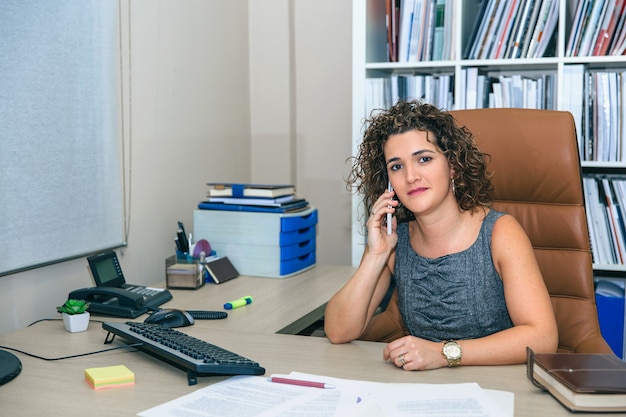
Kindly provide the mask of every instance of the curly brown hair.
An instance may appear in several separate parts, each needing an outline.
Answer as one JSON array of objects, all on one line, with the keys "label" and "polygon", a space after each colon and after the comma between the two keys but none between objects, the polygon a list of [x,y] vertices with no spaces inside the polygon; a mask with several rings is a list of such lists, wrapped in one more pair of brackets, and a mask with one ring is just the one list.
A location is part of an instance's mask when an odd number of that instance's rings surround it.
[{"label": "curly brown hair", "polygon": [[[387,168],[383,148],[390,135],[401,134],[414,129],[428,132],[428,140],[439,148],[446,157],[454,173],[455,196],[461,210],[474,210],[478,208],[492,205],[491,194],[493,190],[489,174],[486,168],[490,156],[480,151],[471,132],[464,126],[459,126],[453,116],[431,105],[417,101],[401,101],[390,108],[372,115],[365,123],[367,127],[356,157],[348,158],[353,162],[350,174],[347,179],[347,186],[350,191],[355,191],[364,197],[365,213],[369,213],[376,199],[386,190],[388,182]],[[400,204],[395,214],[399,222],[415,219],[413,213]]]}]

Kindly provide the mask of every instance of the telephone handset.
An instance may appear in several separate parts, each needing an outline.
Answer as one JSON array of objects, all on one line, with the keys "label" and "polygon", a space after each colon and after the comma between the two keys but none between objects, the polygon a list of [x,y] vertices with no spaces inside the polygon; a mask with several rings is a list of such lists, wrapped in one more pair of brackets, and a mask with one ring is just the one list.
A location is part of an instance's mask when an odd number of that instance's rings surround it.
[{"label": "telephone handset", "polygon": [[95,313],[132,318],[135,318],[147,312],[148,308],[144,306],[144,300],[143,296],[117,287],[92,287],[74,290],[69,294],[68,298],[73,299],[81,299],[90,303],[88,311]]}]

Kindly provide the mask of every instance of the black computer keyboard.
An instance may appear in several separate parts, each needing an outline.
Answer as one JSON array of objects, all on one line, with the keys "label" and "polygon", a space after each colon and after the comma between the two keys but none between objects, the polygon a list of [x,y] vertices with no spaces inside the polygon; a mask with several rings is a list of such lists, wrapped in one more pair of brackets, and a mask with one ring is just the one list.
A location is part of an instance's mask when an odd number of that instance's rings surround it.
[{"label": "black computer keyboard", "polygon": [[171,328],[167,328],[162,325],[128,321],[130,322],[103,322],[102,327],[109,332],[104,343],[111,343],[116,334],[134,344],[143,343],[137,348],[187,371],[189,385],[197,384],[197,376],[236,375],[261,375],[265,374],[265,369],[256,362],[230,351]]}]

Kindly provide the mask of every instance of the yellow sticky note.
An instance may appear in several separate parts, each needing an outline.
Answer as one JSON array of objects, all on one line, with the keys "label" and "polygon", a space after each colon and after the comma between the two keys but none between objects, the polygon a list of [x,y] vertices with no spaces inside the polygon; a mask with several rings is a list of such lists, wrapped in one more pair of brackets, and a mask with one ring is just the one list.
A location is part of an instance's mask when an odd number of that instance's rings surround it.
[{"label": "yellow sticky note", "polygon": [[94,389],[98,389],[133,385],[135,381],[134,373],[128,369],[125,365],[117,365],[115,366],[93,368],[88,368],[84,370],[86,382]]}]

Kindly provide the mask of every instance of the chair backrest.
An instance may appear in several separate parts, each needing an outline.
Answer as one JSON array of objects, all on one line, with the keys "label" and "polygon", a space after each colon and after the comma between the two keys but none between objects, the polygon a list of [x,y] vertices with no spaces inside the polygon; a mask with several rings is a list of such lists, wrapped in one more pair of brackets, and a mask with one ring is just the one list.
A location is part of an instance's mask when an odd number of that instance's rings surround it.
[{"label": "chair backrest", "polygon": [[[458,123],[467,127],[474,135],[480,150],[491,155],[489,169],[493,174],[494,196],[494,208],[511,214],[519,221],[529,236],[541,271],[550,295],[559,330],[559,351],[611,353],[610,348],[601,336],[595,300],[591,252],[583,197],[581,173],[574,120],[569,112],[521,109],[478,109],[451,111]],[[389,303],[390,314],[398,316],[393,309],[398,307]]]},{"label": "chair backrest", "polygon": [[494,208],[511,214],[520,222],[531,240],[541,272],[550,294],[559,329],[559,351],[576,351],[585,348],[585,343],[594,343],[592,350],[610,351],[600,334],[595,298],[591,251],[583,197],[581,171],[574,120],[570,112],[520,109],[480,109],[451,112],[460,124],[466,126],[474,135],[481,150],[490,154],[492,159],[488,169],[493,173],[494,197]]}]

